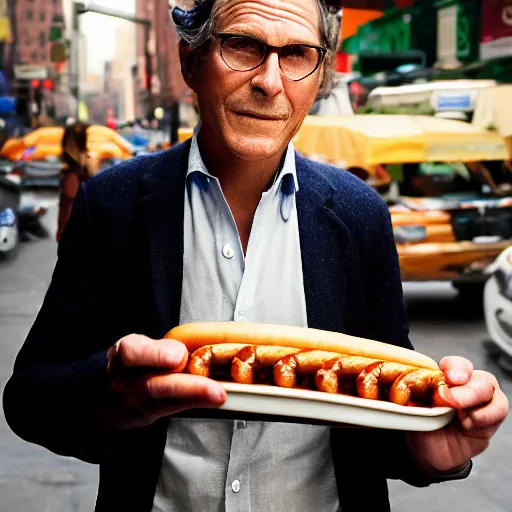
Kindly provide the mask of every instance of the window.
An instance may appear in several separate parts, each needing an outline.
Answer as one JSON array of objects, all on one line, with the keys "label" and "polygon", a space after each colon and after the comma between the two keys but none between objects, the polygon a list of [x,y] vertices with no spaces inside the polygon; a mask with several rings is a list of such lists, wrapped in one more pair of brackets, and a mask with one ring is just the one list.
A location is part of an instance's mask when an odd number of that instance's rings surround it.
[{"label": "window", "polygon": [[28,9],[26,12],[26,20],[28,21],[32,21],[33,19],[33,11],[32,9]]},{"label": "window", "polygon": [[46,12],[45,10],[41,10],[40,13],[40,20],[41,22],[45,22],[46,18]]},{"label": "window", "polygon": [[45,48],[46,46],[46,33],[43,31],[41,31],[39,37],[40,46],[41,48]]},{"label": "window", "polygon": [[35,51],[33,51],[31,56],[32,62],[37,62],[38,60],[38,53]]}]

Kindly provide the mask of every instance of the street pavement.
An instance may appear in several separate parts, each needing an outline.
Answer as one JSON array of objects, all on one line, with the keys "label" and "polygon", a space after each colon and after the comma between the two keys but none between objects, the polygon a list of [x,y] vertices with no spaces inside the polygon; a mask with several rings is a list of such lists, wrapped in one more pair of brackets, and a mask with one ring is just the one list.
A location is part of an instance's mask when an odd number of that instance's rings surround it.
[{"label": "street pavement", "polygon": [[[8,428],[2,414],[0,418],[0,512],[91,512],[94,508],[97,479],[97,467],[69,458],[59,457],[42,448],[20,441]],[[405,284],[405,290],[411,322],[411,338],[417,349],[438,360],[445,355],[460,355],[471,359],[477,368],[488,370],[496,374],[508,397],[512,399],[512,379],[503,373],[481,345],[487,336],[481,313],[469,310],[460,303],[448,284]],[[508,512],[512,511],[512,463],[512,426],[508,420],[497,434],[491,447],[482,455],[476,458],[473,472],[469,479],[463,482],[439,484],[426,489],[416,489],[399,482],[390,482],[390,495],[394,512],[406,512],[414,509],[424,512],[444,511],[457,512],[469,511]],[[54,241],[57,209],[53,206],[45,219],[53,238],[46,240],[31,240],[23,244],[15,259],[0,262],[0,393],[9,377],[15,356],[24,340],[40,306],[49,282],[56,258],[56,245]],[[386,464],[376,452],[374,460],[368,462],[369,466]],[[43,197],[55,206],[55,196],[51,194]],[[360,499],[364,511],[364,495]]]}]

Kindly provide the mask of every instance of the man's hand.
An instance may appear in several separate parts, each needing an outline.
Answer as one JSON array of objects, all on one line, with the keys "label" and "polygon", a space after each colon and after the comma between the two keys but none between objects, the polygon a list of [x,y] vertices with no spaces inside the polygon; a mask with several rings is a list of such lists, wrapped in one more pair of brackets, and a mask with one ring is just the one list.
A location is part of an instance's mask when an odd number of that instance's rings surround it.
[{"label": "man's hand", "polygon": [[160,418],[189,409],[216,407],[222,406],[226,399],[226,391],[216,382],[207,378],[180,373],[186,366],[188,355],[186,347],[180,342],[173,340],[153,340],[141,335],[130,335],[120,340],[107,352],[110,393],[102,410],[100,421],[103,429],[118,430],[142,427],[151,424]]},{"label": "man's hand", "polygon": [[488,446],[490,440],[507,416],[509,409],[508,399],[501,389],[496,378],[488,372],[473,370],[473,366],[468,360],[458,357],[446,357],[439,363],[450,389],[444,386],[439,391],[444,404],[457,409],[457,418],[443,429],[433,432],[412,432],[407,434],[407,441],[412,454],[421,469],[428,473],[451,472],[463,467],[472,458],[483,452]]}]

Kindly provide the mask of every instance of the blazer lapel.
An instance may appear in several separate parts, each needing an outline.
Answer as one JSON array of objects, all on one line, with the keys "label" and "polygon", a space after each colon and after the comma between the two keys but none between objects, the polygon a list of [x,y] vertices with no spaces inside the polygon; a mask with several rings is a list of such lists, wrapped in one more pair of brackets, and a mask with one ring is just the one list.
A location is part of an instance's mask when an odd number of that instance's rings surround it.
[{"label": "blazer lapel", "polygon": [[[347,319],[348,312],[347,295],[347,272],[350,266],[350,255],[352,251],[352,242],[350,233],[343,221],[337,217],[331,208],[334,200],[334,190],[325,178],[303,157],[297,154],[296,162],[299,185],[297,196],[297,207],[307,313],[309,327],[346,333],[349,323]],[[338,201],[343,199],[338,197]]]},{"label": "blazer lapel", "polygon": [[160,165],[150,169],[143,179],[146,187],[150,193],[139,200],[141,226],[143,245],[142,258],[145,274],[151,284],[151,303],[144,309],[151,318],[149,323],[150,335],[159,339],[169,330],[179,323],[183,270],[184,237],[183,239],[185,185],[190,143],[186,143],[168,152],[165,159]]}]

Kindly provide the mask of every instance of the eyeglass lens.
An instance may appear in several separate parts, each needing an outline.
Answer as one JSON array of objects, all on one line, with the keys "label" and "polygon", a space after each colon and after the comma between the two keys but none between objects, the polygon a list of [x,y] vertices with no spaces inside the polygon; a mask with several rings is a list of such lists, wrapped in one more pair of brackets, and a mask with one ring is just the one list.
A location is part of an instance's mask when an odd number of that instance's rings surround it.
[{"label": "eyeglass lens", "polygon": [[[266,45],[262,42],[250,37],[230,37],[223,40],[221,46],[221,55],[227,65],[232,69],[236,71],[249,71],[256,68],[262,64],[265,59],[267,51]],[[278,51],[280,67],[284,75],[291,80],[300,80],[306,77],[315,71],[320,61],[321,56],[320,51],[316,48],[298,44],[281,47]]]}]

